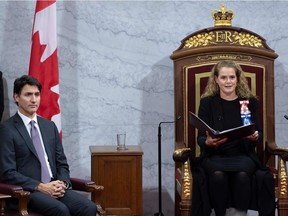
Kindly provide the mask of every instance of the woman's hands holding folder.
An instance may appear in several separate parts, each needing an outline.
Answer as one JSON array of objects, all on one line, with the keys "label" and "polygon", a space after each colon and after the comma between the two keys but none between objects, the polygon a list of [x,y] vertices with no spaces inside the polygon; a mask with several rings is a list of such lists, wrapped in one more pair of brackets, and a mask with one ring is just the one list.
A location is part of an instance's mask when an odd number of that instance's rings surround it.
[{"label": "woman's hands holding folder", "polygon": [[258,140],[259,136],[259,135],[258,131],[256,131],[251,135],[247,136],[246,138],[254,142],[256,142]]},{"label": "woman's hands holding folder", "polygon": [[[228,138],[227,137],[221,138],[212,138],[212,135],[211,137],[208,131],[206,131],[206,138],[207,136],[205,143],[207,146],[211,147],[215,147],[220,145],[226,142],[227,142]],[[254,142],[258,141],[259,135],[258,131],[255,131],[254,133],[246,137],[248,139]]]},{"label": "woman's hands holding folder", "polygon": [[206,131],[206,138],[207,136],[205,143],[207,146],[212,147],[216,147],[226,142],[228,139],[227,137],[223,138],[212,138],[209,133],[210,132]]}]

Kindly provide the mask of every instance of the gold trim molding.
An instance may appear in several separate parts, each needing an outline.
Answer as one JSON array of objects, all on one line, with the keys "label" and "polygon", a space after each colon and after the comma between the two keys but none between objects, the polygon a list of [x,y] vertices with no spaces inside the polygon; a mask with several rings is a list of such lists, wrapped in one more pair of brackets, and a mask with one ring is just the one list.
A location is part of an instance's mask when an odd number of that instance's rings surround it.
[{"label": "gold trim molding", "polygon": [[258,47],[263,47],[262,40],[255,36],[247,33],[242,33],[234,32],[234,35],[233,33],[232,38],[234,38],[235,42],[231,44],[233,44],[235,43],[243,46],[248,46],[255,47],[260,48]]},{"label": "gold trim molding", "polygon": [[281,159],[280,160],[279,158],[278,163],[280,163],[279,168],[280,166],[280,177],[279,175],[280,181],[280,195],[284,197],[288,196],[287,195],[287,173],[286,166],[285,162]]},{"label": "gold trim molding", "polygon": [[254,47],[258,48],[263,47],[263,40],[262,40],[258,37],[252,34],[245,32],[239,32],[235,31],[233,32],[229,30],[216,30],[206,33],[200,33],[189,38],[184,42],[184,49],[190,48],[203,47],[220,44],[235,45],[243,46]]},{"label": "gold trim molding", "polygon": [[200,47],[204,47],[209,45],[212,44],[217,44],[213,41],[215,37],[215,36],[214,32],[209,32],[211,33],[198,34],[189,38],[189,39],[185,41],[185,45],[184,48]]},{"label": "gold trim molding", "polygon": [[192,149],[188,148],[180,148],[182,149],[177,149],[173,152],[177,155],[180,155],[183,151],[190,150]]},{"label": "gold trim molding", "polygon": [[183,195],[182,197],[186,199],[190,199],[191,197],[191,187],[192,187],[191,183],[192,181],[190,169],[189,160],[185,162],[182,167],[183,171],[182,169],[182,182],[183,180],[182,187],[182,191]]},{"label": "gold trim molding", "polygon": [[249,61],[249,63],[252,59],[252,57],[250,56],[237,55],[229,54],[218,54],[214,55],[209,55],[197,56],[196,59],[198,62],[203,61],[208,61],[212,60],[210,61],[217,60],[227,60],[225,59],[244,61]]}]

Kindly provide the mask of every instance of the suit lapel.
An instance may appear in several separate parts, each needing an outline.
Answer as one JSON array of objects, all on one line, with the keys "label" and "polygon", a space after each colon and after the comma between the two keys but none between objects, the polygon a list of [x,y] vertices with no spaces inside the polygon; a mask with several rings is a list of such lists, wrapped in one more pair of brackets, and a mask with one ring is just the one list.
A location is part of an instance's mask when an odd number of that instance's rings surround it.
[{"label": "suit lapel", "polygon": [[16,113],[13,118],[14,118],[14,123],[16,128],[20,134],[23,138],[28,147],[35,156],[38,157],[35,149],[30,136],[21,118],[18,113]]}]

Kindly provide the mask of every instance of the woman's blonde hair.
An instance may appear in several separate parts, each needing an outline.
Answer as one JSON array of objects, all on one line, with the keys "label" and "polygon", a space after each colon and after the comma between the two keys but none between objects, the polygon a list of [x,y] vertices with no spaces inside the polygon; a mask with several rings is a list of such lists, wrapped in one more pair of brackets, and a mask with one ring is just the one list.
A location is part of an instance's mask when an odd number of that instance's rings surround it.
[{"label": "woman's blonde hair", "polygon": [[237,79],[237,85],[235,90],[238,97],[242,98],[246,98],[255,97],[252,93],[248,85],[248,83],[243,71],[239,64],[231,60],[225,60],[218,62],[213,68],[206,87],[204,92],[201,97],[213,96],[221,93],[218,85],[215,80],[215,76],[218,77],[219,75],[219,71],[224,67],[232,68],[235,70]]}]

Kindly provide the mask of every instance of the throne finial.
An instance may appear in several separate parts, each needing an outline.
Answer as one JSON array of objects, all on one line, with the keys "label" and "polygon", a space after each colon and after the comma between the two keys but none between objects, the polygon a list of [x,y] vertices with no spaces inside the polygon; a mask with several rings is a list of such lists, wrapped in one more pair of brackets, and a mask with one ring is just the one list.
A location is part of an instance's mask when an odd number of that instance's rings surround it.
[{"label": "throne finial", "polygon": [[234,16],[234,12],[231,10],[226,10],[224,4],[221,4],[221,10],[217,9],[215,9],[212,11],[212,15],[214,22],[214,26],[232,26],[232,20]]}]

